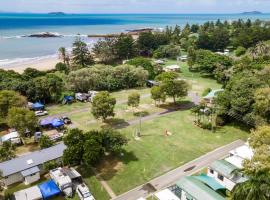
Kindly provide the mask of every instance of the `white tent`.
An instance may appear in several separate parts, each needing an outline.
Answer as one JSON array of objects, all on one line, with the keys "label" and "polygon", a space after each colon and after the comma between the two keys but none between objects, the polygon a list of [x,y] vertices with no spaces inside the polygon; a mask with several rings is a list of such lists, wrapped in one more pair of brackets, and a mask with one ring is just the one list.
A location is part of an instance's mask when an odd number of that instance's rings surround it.
[{"label": "white tent", "polygon": [[40,200],[42,199],[42,195],[39,188],[37,187],[39,186],[33,186],[35,187],[28,188],[24,190],[19,191],[14,193],[15,200]]}]

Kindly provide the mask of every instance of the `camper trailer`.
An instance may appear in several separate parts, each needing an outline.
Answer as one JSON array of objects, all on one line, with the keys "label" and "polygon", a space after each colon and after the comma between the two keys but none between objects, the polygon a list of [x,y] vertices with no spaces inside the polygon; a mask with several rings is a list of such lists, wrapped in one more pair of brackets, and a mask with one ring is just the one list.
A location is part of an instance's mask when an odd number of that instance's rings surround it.
[{"label": "camper trailer", "polygon": [[57,169],[50,170],[50,175],[52,179],[53,179],[60,189],[66,196],[71,197],[72,197],[73,193],[73,186],[71,178],[68,176],[62,168],[55,168]]}]

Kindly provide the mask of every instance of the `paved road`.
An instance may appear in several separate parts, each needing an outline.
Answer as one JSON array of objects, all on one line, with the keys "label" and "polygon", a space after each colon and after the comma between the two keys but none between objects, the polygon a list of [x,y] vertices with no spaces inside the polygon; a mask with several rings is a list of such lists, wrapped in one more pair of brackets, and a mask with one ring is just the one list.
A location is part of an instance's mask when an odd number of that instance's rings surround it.
[{"label": "paved road", "polygon": [[[245,143],[241,140],[237,140],[237,141],[219,148],[200,157],[186,164],[167,173],[150,181],[150,182],[143,185],[137,187],[115,198],[112,199],[115,200],[135,200],[141,197],[146,197],[156,190],[160,190],[174,184],[180,179],[185,176],[191,175],[208,166],[213,162],[216,160],[223,158],[232,150],[244,144]],[[186,169],[191,169],[189,170]]]}]

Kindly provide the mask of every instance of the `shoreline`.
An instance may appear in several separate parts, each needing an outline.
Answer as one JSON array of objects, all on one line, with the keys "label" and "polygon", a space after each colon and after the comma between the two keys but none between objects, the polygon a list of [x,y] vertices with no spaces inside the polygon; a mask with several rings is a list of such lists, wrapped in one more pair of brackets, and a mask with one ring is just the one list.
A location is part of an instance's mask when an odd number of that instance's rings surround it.
[{"label": "shoreline", "polygon": [[0,69],[7,70],[14,70],[15,72],[22,73],[27,68],[33,68],[38,70],[43,71],[54,69],[56,64],[59,62],[61,62],[59,58],[56,56],[54,57],[40,58],[40,59],[24,61],[17,63],[15,63],[3,65],[0,66]]}]

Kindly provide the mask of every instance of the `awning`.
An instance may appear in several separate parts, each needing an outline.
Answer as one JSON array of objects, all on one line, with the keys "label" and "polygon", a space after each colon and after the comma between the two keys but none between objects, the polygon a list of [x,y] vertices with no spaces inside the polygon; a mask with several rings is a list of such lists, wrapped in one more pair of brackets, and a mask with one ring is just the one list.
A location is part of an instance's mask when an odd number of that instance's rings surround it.
[{"label": "awning", "polygon": [[44,107],[44,105],[38,102],[37,102],[33,104],[32,105],[32,109],[37,110],[45,108]]},{"label": "awning", "polygon": [[35,167],[33,167],[29,169],[27,169],[23,171],[21,171],[22,176],[24,177],[34,174],[41,171],[40,170],[36,165]]},{"label": "awning", "polygon": [[24,190],[20,190],[20,191],[14,193],[15,200],[38,200],[42,199],[42,195],[39,188],[37,187],[39,186],[33,186],[35,187],[28,188]]},{"label": "awning", "polygon": [[64,122],[62,120],[58,119],[54,119],[51,124],[52,124],[53,127],[56,128],[60,127],[64,125]]}]

